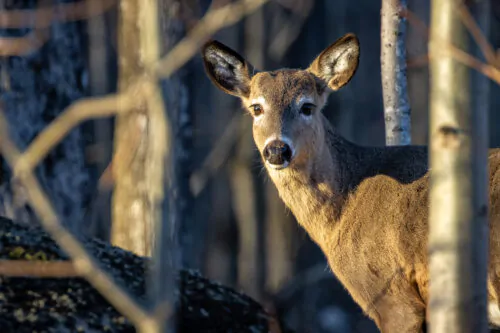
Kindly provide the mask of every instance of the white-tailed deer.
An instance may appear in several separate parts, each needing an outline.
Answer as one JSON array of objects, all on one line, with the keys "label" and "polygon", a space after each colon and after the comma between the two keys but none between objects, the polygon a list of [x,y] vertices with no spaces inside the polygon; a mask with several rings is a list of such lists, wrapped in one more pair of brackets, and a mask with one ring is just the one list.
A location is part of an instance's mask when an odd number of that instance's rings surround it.
[{"label": "white-tailed deer", "polygon": [[[276,186],[282,199],[311,237],[320,247],[326,256],[333,272],[368,316],[372,318],[383,333],[419,333],[425,330],[428,289],[427,247],[428,229],[428,157],[426,148],[413,146],[387,147],[361,147],[342,138],[321,113],[330,93],[339,89],[349,82],[357,68],[359,60],[359,43],[355,35],[347,34],[325,49],[306,70],[286,69],[258,72],[239,54],[217,41],[210,41],[203,48],[202,53],[207,74],[215,85],[227,93],[239,97],[253,118],[253,136],[269,175]],[[500,149],[491,149],[489,155],[490,179],[490,239],[500,239]],[[500,324],[499,298],[500,294],[500,261],[491,259],[500,255],[500,241],[492,241],[490,247],[490,261],[488,285],[490,322]]]}]

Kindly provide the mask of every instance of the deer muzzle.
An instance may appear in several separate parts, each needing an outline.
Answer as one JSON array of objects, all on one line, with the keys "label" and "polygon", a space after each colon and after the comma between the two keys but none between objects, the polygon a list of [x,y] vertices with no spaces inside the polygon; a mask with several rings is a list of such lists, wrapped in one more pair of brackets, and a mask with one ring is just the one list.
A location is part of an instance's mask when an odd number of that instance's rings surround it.
[{"label": "deer muzzle", "polygon": [[263,151],[263,156],[268,165],[276,169],[280,169],[284,168],[288,166],[291,160],[292,156],[292,150],[289,144],[279,140],[275,140],[268,143],[265,147]]}]

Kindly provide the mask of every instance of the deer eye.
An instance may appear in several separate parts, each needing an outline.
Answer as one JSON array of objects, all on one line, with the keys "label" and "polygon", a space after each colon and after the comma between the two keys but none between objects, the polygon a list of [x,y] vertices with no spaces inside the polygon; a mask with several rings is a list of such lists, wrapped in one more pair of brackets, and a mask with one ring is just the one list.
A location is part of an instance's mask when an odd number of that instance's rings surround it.
[{"label": "deer eye", "polygon": [[261,105],[259,104],[254,104],[249,107],[253,110],[253,112],[254,116],[258,116],[262,114],[263,113],[263,109]]},{"label": "deer eye", "polygon": [[315,107],[315,105],[311,103],[305,103],[305,104],[301,106],[300,113],[306,116],[311,116],[313,111]]}]

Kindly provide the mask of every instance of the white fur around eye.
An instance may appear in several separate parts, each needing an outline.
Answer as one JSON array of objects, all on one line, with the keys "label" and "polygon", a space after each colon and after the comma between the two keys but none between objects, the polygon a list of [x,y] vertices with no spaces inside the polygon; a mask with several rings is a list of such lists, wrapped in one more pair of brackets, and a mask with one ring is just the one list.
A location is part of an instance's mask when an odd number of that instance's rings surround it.
[{"label": "white fur around eye", "polygon": [[[312,104],[316,104],[314,100],[311,97],[307,96],[303,96],[302,98],[301,96],[297,102],[297,103],[299,110],[301,109],[304,104],[308,103]],[[301,113],[300,112],[300,117],[303,119],[307,121],[311,121],[312,117],[312,115],[310,115],[308,116]]]},{"label": "white fur around eye", "polygon": [[253,99],[250,101],[250,105],[258,104],[262,106],[263,111],[260,115],[256,116],[254,116],[254,119],[257,120],[261,118],[266,111],[268,111],[268,106],[266,101],[264,97],[262,96],[258,96],[258,97]]}]

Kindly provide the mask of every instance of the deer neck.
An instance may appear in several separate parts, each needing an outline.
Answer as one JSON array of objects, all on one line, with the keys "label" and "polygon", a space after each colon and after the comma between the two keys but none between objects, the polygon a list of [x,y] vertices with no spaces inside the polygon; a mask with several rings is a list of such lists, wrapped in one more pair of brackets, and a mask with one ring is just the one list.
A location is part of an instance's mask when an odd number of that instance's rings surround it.
[{"label": "deer neck", "polygon": [[277,171],[268,168],[269,175],[276,186],[281,198],[294,215],[300,225],[306,230],[313,240],[321,246],[328,246],[326,236],[331,234],[341,216],[343,208],[352,185],[355,181],[357,173],[352,166],[363,165],[358,162],[360,156],[359,151],[361,147],[356,146],[344,139],[333,130],[325,117],[323,120],[324,138],[314,159],[309,162],[307,166],[297,167],[292,166],[286,169]]}]

